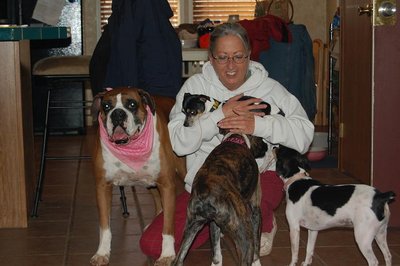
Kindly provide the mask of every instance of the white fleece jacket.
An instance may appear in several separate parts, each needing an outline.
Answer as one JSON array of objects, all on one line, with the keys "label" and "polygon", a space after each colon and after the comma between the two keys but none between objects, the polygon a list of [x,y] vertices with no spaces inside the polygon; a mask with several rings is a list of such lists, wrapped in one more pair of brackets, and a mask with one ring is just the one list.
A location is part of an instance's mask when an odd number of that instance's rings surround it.
[{"label": "white fleece jacket", "polygon": [[262,99],[268,103],[281,109],[285,115],[273,114],[262,117],[255,116],[255,129],[253,135],[261,137],[269,144],[269,150],[264,158],[256,159],[261,171],[275,170],[275,163],[271,153],[273,144],[281,144],[303,153],[307,151],[313,138],[314,126],[308,119],[306,113],[297,98],[291,94],[278,82],[268,77],[268,73],[260,63],[251,61],[249,65],[250,76],[243,85],[233,92],[223,86],[209,61],[204,64],[202,73],[190,77],[184,84],[176,97],[176,102],[170,113],[170,121],[168,125],[170,137],[173,149],[178,156],[187,156],[186,162],[188,171],[185,179],[186,189],[190,193],[194,177],[208,155],[222,140],[217,124],[224,116],[221,105],[217,110],[205,114],[191,127],[183,127],[185,116],[182,112],[183,95],[187,92],[194,94],[203,94],[220,101],[225,101],[240,93]]}]

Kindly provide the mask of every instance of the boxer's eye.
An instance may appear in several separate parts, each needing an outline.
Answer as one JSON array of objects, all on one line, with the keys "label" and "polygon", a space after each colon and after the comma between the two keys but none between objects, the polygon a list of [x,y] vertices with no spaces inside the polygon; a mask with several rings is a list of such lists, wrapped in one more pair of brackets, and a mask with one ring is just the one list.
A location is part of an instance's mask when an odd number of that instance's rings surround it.
[{"label": "boxer's eye", "polygon": [[106,112],[110,111],[111,109],[111,104],[107,102],[103,102],[102,105],[103,110]]},{"label": "boxer's eye", "polygon": [[136,102],[132,100],[131,100],[127,102],[126,107],[127,108],[130,110],[136,110],[137,106]]}]

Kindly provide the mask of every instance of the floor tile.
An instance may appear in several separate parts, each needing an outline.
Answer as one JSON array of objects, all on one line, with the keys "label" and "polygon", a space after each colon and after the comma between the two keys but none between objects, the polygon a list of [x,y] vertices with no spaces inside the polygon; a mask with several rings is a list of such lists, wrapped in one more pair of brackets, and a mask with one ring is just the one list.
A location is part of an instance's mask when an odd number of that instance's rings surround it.
[{"label": "floor tile", "polygon": [[[43,200],[39,205],[39,218],[29,218],[29,227],[25,229],[0,229],[0,259],[3,265],[20,266],[72,266],[89,265],[90,258],[96,252],[99,239],[98,218],[95,191],[95,179],[92,173],[92,160],[77,160],[59,161],[51,160],[46,165],[46,172],[43,190]],[[130,215],[126,217],[122,217],[122,208],[119,187],[114,187],[113,191],[111,215],[111,228],[113,235],[111,250],[111,265],[123,266],[127,265],[144,266],[152,265],[152,261],[142,254],[139,247],[139,241],[142,229],[139,220],[141,212],[144,226],[150,223],[154,216],[155,212],[152,196],[146,188],[140,187],[134,188],[140,205],[135,204],[134,195],[131,189],[125,188],[126,198]],[[312,266],[326,265],[343,266],[367,265],[355,242],[352,229],[329,229],[319,233],[317,240]],[[271,265],[276,266],[287,265],[291,259],[289,232],[285,214],[285,201],[283,201],[275,212],[278,228],[271,255],[260,258],[262,265]],[[93,144],[95,140],[93,128],[88,128],[86,136],[51,136],[49,144],[49,153],[60,155],[90,155]],[[357,183],[357,181],[331,168],[318,168],[310,171],[312,177],[327,184],[351,183]],[[185,261],[185,265],[192,266],[211,266],[211,256],[210,243],[208,242],[200,248],[190,251]],[[393,258],[393,265],[400,265],[400,229],[388,229],[388,241]],[[232,243],[225,237],[222,245],[224,265],[229,266],[237,265],[237,257]],[[307,231],[302,228],[299,253],[299,263],[304,259],[306,250]],[[41,137],[35,136],[35,148],[37,152],[35,156],[37,167],[39,158]],[[374,250],[379,260],[380,265],[384,265],[382,254],[374,243]]]}]

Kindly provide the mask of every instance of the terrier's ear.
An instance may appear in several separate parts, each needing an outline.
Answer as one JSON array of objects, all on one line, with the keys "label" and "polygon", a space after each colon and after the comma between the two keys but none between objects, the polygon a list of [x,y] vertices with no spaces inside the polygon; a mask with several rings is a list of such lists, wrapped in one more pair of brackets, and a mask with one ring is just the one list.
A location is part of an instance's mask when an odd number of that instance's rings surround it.
[{"label": "terrier's ear", "polygon": [[306,171],[310,171],[311,169],[309,162],[309,161],[306,156],[299,153],[298,156],[298,160],[297,158],[300,167]]},{"label": "terrier's ear", "polygon": [[205,95],[201,95],[199,99],[201,99],[199,100],[205,103],[206,101],[210,101],[210,97]]},{"label": "terrier's ear", "polygon": [[186,102],[188,98],[193,94],[190,93],[185,93],[184,95],[183,102]]}]

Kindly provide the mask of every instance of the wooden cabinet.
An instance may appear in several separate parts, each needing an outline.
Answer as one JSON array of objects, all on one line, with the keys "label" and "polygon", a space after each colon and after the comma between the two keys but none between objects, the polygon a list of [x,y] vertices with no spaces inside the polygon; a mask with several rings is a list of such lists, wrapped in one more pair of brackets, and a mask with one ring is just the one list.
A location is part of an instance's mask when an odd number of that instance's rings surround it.
[{"label": "wooden cabinet", "polygon": [[32,183],[34,172],[34,159],[31,98],[30,55],[29,41],[8,41],[0,42],[0,89],[1,93],[0,102],[1,126],[0,141],[0,220],[0,228],[16,228],[27,227],[28,211],[28,200],[31,193],[26,188],[32,188]]}]

